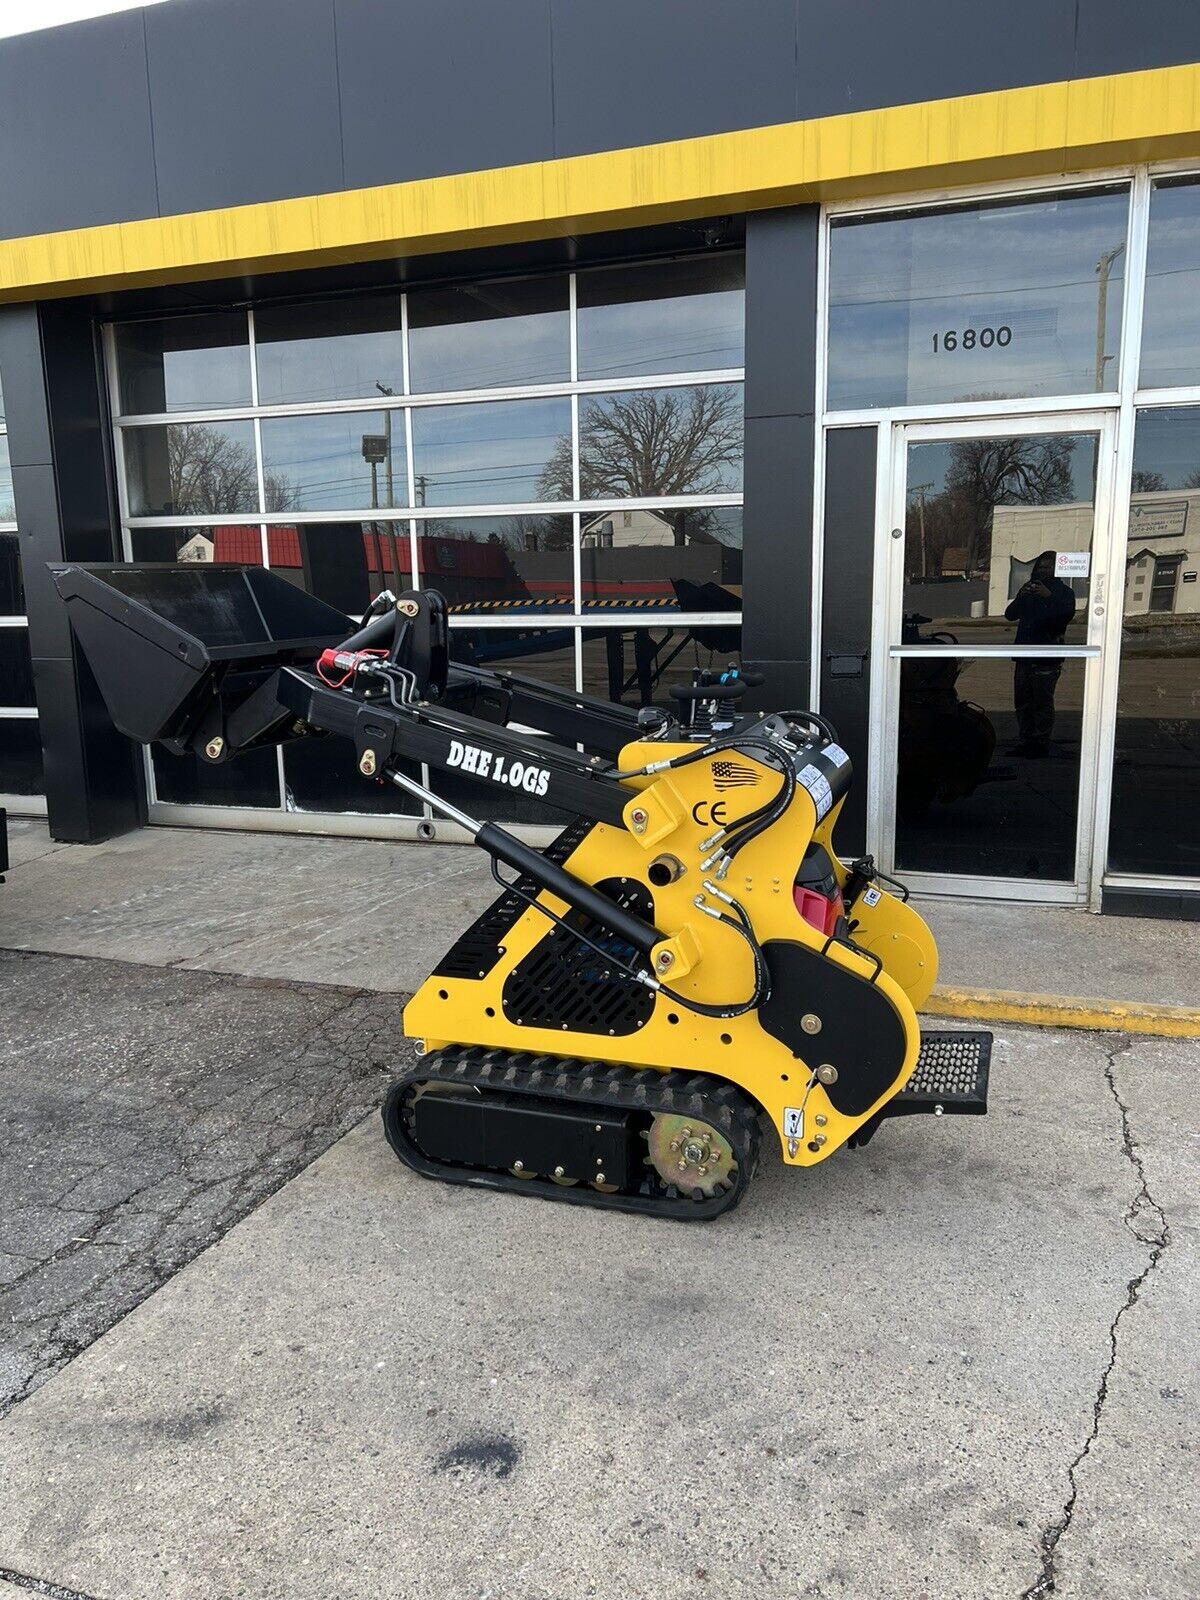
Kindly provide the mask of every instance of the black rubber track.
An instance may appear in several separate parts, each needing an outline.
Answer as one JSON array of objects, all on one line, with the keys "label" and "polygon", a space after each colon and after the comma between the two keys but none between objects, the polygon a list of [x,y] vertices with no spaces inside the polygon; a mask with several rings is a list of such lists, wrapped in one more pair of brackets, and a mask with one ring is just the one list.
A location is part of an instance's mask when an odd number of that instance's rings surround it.
[{"label": "black rubber track", "polygon": [[[757,1165],[760,1143],[759,1108],[734,1085],[706,1074],[614,1066],[585,1060],[472,1047],[449,1047],[424,1057],[392,1087],[381,1111],[386,1135],[397,1156],[413,1170],[426,1177],[573,1204],[686,1221],[708,1221],[732,1209],[744,1195]],[[719,1129],[738,1158],[737,1183],[720,1195],[699,1199],[664,1184],[649,1165],[638,1189],[606,1194],[586,1185],[562,1186],[547,1178],[519,1178],[505,1171],[448,1164],[425,1157],[411,1136],[408,1110],[418,1087],[431,1081],[514,1094],[611,1110],[617,1108],[645,1113],[647,1120],[660,1113],[687,1115]]]}]

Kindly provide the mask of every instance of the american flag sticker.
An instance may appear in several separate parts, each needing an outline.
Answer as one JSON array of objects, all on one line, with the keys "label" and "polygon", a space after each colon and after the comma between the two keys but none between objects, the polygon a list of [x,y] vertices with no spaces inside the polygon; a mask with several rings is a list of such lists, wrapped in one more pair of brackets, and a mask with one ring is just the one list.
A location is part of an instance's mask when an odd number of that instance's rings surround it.
[{"label": "american flag sticker", "polygon": [[748,764],[732,760],[716,760],[713,765],[713,776],[715,788],[720,792],[739,787],[751,786],[758,782],[759,774],[756,768]]}]

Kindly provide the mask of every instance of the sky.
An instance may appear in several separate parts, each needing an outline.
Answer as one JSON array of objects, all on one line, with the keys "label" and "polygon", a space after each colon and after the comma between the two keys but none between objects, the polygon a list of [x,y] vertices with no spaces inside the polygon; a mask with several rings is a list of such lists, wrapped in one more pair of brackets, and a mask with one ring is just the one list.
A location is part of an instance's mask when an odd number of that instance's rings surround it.
[{"label": "sky", "polygon": [[132,9],[144,4],[162,3],[162,0],[0,0],[0,37],[10,36],[104,14]]}]

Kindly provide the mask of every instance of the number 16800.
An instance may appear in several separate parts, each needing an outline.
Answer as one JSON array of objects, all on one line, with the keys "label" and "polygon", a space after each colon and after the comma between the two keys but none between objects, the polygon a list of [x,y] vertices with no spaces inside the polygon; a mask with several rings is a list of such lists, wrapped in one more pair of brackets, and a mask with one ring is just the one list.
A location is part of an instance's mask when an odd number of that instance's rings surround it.
[{"label": "number 16800", "polygon": [[1012,329],[1005,324],[995,328],[985,327],[979,329],[949,330],[931,335],[933,353],[952,352],[958,349],[971,350],[977,347],[988,349],[993,347],[1006,348],[1012,340]]}]

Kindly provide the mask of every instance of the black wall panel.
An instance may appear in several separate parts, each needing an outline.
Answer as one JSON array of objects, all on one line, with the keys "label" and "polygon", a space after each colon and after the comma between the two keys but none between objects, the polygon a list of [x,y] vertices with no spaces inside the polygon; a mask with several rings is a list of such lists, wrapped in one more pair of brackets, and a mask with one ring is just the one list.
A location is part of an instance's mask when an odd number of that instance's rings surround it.
[{"label": "black wall panel", "polygon": [[141,11],[132,11],[0,41],[0,236],[13,237],[156,215],[157,202]]},{"label": "black wall panel", "polygon": [[1003,7],[979,4],[979,0],[911,0],[906,5],[877,0],[799,0],[798,116],[810,118],[1065,79],[1072,75],[1075,0],[1005,0]]},{"label": "black wall panel", "polygon": [[555,155],[562,156],[793,120],[796,116],[796,0],[743,0],[737,6],[718,0],[552,0],[555,112]]},{"label": "black wall panel", "polygon": [[487,167],[531,163],[545,158],[553,149],[553,108],[549,0],[504,0],[504,4],[484,4],[479,0],[437,0],[437,4],[399,4],[394,0],[335,0],[346,187],[354,188]]},{"label": "black wall panel", "polygon": [[854,781],[839,823],[838,848],[843,857],[865,850],[867,775],[870,722],[870,665],[877,433],[874,427],[830,430],[826,442],[823,559],[821,710],[834,724],[854,764]]},{"label": "black wall panel", "polygon": [[1078,21],[1074,75],[1083,78],[1200,61],[1200,5],[1194,0],[1142,0],[1133,8],[1124,0],[1078,0]]},{"label": "black wall panel", "polygon": [[[144,10],[146,42],[160,211],[170,214],[336,190],[342,187],[341,141],[332,0],[176,0]],[[393,100],[404,91],[399,81],[377,108],[381,137],[389,138]]]}]

